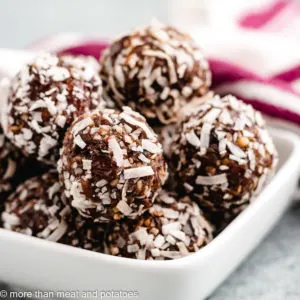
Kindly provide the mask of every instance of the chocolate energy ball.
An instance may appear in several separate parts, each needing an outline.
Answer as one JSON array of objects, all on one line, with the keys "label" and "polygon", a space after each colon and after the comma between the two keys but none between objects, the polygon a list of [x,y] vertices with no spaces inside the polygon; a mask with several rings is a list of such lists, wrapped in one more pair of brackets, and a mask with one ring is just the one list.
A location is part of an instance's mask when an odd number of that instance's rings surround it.
[{"label": "chocolate energy ball", "polygon": [[25,157],[18,148],[17,148],[6,138],[4,134],[1,125],[0,128],[0,211],[2,211],[3,202],[8,196],[16,187],[19,183],[30,177],[41,173],[47,170],[47,167],[43,166],[39,163]]},{"label": "chocolate energy ball", "polygon": [[145,118],[128,107],[123,107],[123,112],[118,112],[114,110],[99,110],[79,117],[68,130],[65,136],[61,153],[61,158],[58,163],[58,170],[65,189],[65,194],[73,207],[77,209],[82,216],[94,219],[94,221],[105,222],[113,220],[118,220],[123,217],[135,218],[146,209],[150,207],[167,176],[167,167],[163,157],[162,148],[155,133],[146,122]]},{"label": "chocolate energy ball", "polygon": [[52,170],[42,176],[34,177],[26,181],[17,188],[16,192],[11,195],[5,203],[5,209],[2,215],[3,227],[6,229],[52,241],[99,252],[103,251],[105,227],[94,224],[85,220],[76,212],[72,211],[71,207],[66,205],[59,181],[57,172]]},{"label": "chocolate energy ball", "polygon": [[261,189],[274,170],[277,163],[277,153],[260,112],[254,110],[252,106],[246,104],[229,95],[223,98],[214,96],[199,105],[197,109],[187,115],[180,125],[180,135],[173,141],[173,148],[172,161],[175,165],[179,189],[198,201],[201,207],[209,212],[225,212],[236,211],[238,207],[244,207]]},{"label": "chocolate energy ball", "polygon": [[180,258],[197,251],[212,240],[213,227],[204,217],[196,203],[192,201],[187,197],[180,199],[174,194],[163,191],[158,197],[155,204],[144,214],[135,220],[123,220],[115,225],[108,233],[106,239],[106,252],[113,255],[124,257],[151,260],[164,260]]},{"label": "chocolate energy ball", "polygon": [[5,203],[5,208],[2,214],[3,227],[6,229],[53,241],[58,241],[65,233],[67,229],[67,219],[70,214],[70,207],[65,206],[61,193],[61,186],[58,180],[58,176],[56,171],[50,171],[41,176],[34,177],[29,179],[22,184],[18,186],[15,192],[11,194]]},{"label": "chocolate energy ball", "polygon": [[58,242],[64,244],[75,247],[102,253],[104,252],[104,241],[106,230],[106,225],[102,224],[96,224],[91,220],[85,219],[80,215],[72,210],[71,218],[68,221],[68,227],[65,233],[62,237]]},{"label": "chocolate energy ball", "polygon": [[211,74],[208,63],[203,55],[202,51],[196,44],[189,35],[185,34],[170,26],[163,25],[158,23],[154,23],[149,26],[134,31],[114,41],[109,48],[104,51],[100,59],[101,67],[100,75],[102,79],[104,88],[104,95],[108,98],[114,99],[120,107],[127,105],[140,112],[150,121],[151,120],[157,123],[168,124],[176,121],[178,110],[191,99],[196,96],[201,96],[207,92],[211,84]]},{"label": "chocolate energy ball", "polygon": [[9,139],[27,155],[49,164],[55,164],[58,158],[59,150],[65,132],[72,122],[74,118],[92,109],[103,106],[104,102],[101,98],[102,90],[102,83],[98,73],[99,68],[96,60],[90,57],[57,56],[50,54],[45,54],[36,58],[34,62],[25,65],[12,81],[11,89],[8,98],[7,114],[3,121],[5,130]]},{"label": "chocolate energy ball", "polygon": [[0,126],[0,204],[5,199],[12,190],[15,185],[17,171],[22,160],[22,155],[17,148],[12,145],[5,137]]}]

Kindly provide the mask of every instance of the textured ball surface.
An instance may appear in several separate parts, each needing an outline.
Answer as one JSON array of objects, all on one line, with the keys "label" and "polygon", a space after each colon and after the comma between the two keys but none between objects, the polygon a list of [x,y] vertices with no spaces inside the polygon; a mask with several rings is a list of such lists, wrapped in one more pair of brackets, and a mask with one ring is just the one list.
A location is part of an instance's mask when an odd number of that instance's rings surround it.
[{"label": "textured ball surface", "polygon": [[3,202],[8,196],[16,187],[19,183],[33,176],[38,175],[44,172],[48,169],[47,167],[34,160],[26,158],[19,149],[14,146],[5,136],[3,132],[1,125],[0,128],[0,210],[1,210]]},{"label": "textured ball surface", "polygon": [[17,171],[21,163],[22,163],[23,157],[19,150],[10,143],[5,137],[2,130],[0,125],[0,201],[1,203],[12,190],[15,185],[16,180]]},{"label": "textured ball surface", "polygon": [[260,113],[232,96],[221,97],[215,96],[208,99],[187,115],[180,125],[178,137],[174,138],[172,160],[175,165],[179,189],[190,195],[199,202],[200,206],[210,212],[234,211],[245,206],[261,189],[274,170],[277,162],[277,153],[271,138],[265,127],[265,123]]},{"label": "textured ball surface", "polygon": [[31,178],[19,185],[16,191],[9,197],[5,203],[5,208],[2,214],[3,227],[9,230],[44,239],[90,250],[99,252],[103,252],[105,227],[85,220],[77,213],[71,210],[71,207],[65,204],[65,200],[61,188],[62,188],[58,180],[58,175],[56,171],[51,171],[41,176]]},{"label": "textured ball surface", "polygon": [[57,56],[49,54],[45,54],[36,58],[34,62],[25,65],[12,81],[12,85],[8,98],[7,115],[4,119],[4,127],[9,139],[27,155],[49,164],[55,164],[58,158],[59,150],[65,132],[72,122],[74,118],[92,109],[103,106],[104,102],[101,98],[102,90],[102,83],[98,73],[99,67],[95,59],[90,57]]},{"label": "textured ball surface", "polygon": [[204,57],[202,52],[192,39],[191,37],[170,26],[155,23],[143,28],[137,30],[114,41],[108,49],[106,49],[100,59],[101,67],[100,75],[103,81],[104,93],[107,98],[114,99],[120,107],[127,105],[140,112],[149,120],[155,120],[159,123],[168,124],[176,121],[178,110],[187,102],[194,97],[201,96],[207,92],[211,84],[211,74],[207,60]]},{"label": "textured ball surface", "polygon": [[198,206],[187,197],[180,199],[175,195],[164,191],[160,193],[156,202],[146,213],[135,220],[124,220],[114,226],[108,234],[106,240],[106,251],[110,254],[123,257],[151,260],[164,260],[180,258],[197,251],[212,240],[213,227],[203,216]]},{"label": "textured ball surface", "polygon": [[65,206],[61,197],[61,186],[58,181],[58,177],[56,171],[51,171],[40,176],[29,179],[19,186],[13,194],[11,194],[5,203],[5,208],[2,214],[3,227],[6,229],[53,241],[57,241],[63,236],[67,229],[66,217],[70,214],[70,208]]},{"label": "textured ball surface", "polygon": [[97,252],[104,253],[104,245],[105,245],[104,241],[106,230],[106,226],[102,224],[95,223],[91,220],[84,219],[83,217],[76,212],[72,211],[72,213],[68,222],[68,227],[65,233],[59,241],[59,243],[65,244],[71,246]]},{"label": "textured ball surface", "polygon": [[65,136],[58,166],[61,181],[64,186],[66,195],[73,207],[77,209],[82,216],[102,222],[117,220],[125,216],[135,218],[152,205],[156,195],[167,178],[167,167],[163,157],[162,148],[156,135],[146,122],[145,118],[138,113],[133,111],[128,107],[124,107],[122,112],[107,109],[83,115],[76,120],[68,130]]}]

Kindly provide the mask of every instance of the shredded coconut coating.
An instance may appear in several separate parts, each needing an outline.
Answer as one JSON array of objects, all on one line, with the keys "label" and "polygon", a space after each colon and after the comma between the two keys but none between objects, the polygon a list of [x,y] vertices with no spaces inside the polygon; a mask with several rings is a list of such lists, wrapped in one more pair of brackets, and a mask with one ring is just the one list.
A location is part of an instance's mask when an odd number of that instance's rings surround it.
[{"label": "shredded coconut coating", "polygon": [[2,202],[6,197],[12,191],[15,186],[15,182],[17,181],[17,171],[20,165],[23,161],[23,156],[18,149],[11,144],[6,138],[3,133],[1,126],[0,127],[0,202]]},{"label": "shredded coconut coating", "polygon": [[18,148],[17,148],[6,138],[4,134],[1,125],[0,128],[0,209],[3,205],[3,202],[8,196],[16,187],[19,183],[32,176],[37,175],[47,170],[47,167],[43,166],[39,163],[25,157]]},{"label": "shredded coconut coating", "polygon": [[43,175],[29,179],[22,184],[18,186],[17,190],[9,197],[5,203],[5,208],[2,214],[3,227],[9,230],[44,239],[51,241],[98,252],[103,252],[104,240],[105,226],[91,222],[82,218],[77,212],[72,210],[70,206],[66,205],[66,202],[62,192],[62,187],[58,180],[58,174],[54,169]]},{"label": "shredded coconut coating", "polygon": [[104,102],[101,97],[102,93],[102,83],[98,74],[99,66],[96,60],[91,57],[58,56],[50,54],[42,54],[36,58],[34,62],[25,65],[12,81],[10,93],[8,99],[7,115],[4,122],[8,138],[19,148],[23,151],[25,155],[33,157],[45,163],[55,165],[58,159],[59,151],[65,131],[76,117],[95,108],[104,106]]},{"label": "shredded coconut coating", "polygon": [[162,148],[155,133],[146,122],[145,118],[128,107],[124,107],[122,112],[107,109],[99,110],[80,116],[68,130],[65,136],[61,153],[61,157],[58,163],[58,171],[65,190],[65,194],[71,204],[84,217],[93,219],[99,222],[107,222],[120,219],[125,216],[135,218],[152,205],[157,193],[167,178],[167,167],[163,157]]},{"label": "shredded coconut coating", "polygon": [[11,194],[5,203],[5,208],[2,214],[3,227],[6,229],[22,233],[28,235],[48,239],[54,241],[58,241],[65,232],[67,228],[66,220],[71,209],[66,209],[61,196],[61,186],[58,181],[58,176],[56,171],[51,171],[41,176],[34,177],[29,179],[22,184],[18,186],[15,192]]},{"label": "shredded coconut coating", "polygon": [[68,228],[66,232],[63,236],[58,242],[63,244],[96,252],[104,253],[104,240],[107,226],[104,224],[95,223],[91,220],[86,219],[84,218],[76,212],[72,210],[71,218],[68,222]]},{"label": "shredded coconut coating", "polygon": [[140,112],[149,120],[154,120],[164,124],[176,122],[178,110],[194,97],[203,95],[208,91],[211,84],[211,74],[208,63],[201,50],[192,39],[189,35],[185,34],[170,26],[167,26],[156,22],[147,27],[135,30],[129,34],[122,37],[113,42],[109,48],[105,50],[100,60],[101,66],[100,75],[103,81],[104,93],[106,98],[115,100],[120,107],[127,105]]},{"label": "shredded coconut coating", "polygon": [[260,113],[251,106],[244,103],[229,95],[223,98],[212,96],[192,111],[187,114],[180,125],[179,134],[174,138],[172,150],[172,161],[175,165],[179,191],[190,195],[193,199],[199,201],[200,207],[209,212],[217,212],[236,213],[242,210],[261,189],[274,171],[278,160],[277,153],[272,140],[266,128],[265,123]]},{"label": "shredded coconut coating", "polygon": [[113,226],[108,232],[106,239],[106,252],[112,255],[145,260],[164,260],[175,259],[183,257],[197,251],[211,241],[214,229],[212,225],[206,220],[196,203],[191,201],[188,197],[180,198],[175,194],[162,191],[158,196],[154,205],[144,214],[135,220],[123,220]]}]

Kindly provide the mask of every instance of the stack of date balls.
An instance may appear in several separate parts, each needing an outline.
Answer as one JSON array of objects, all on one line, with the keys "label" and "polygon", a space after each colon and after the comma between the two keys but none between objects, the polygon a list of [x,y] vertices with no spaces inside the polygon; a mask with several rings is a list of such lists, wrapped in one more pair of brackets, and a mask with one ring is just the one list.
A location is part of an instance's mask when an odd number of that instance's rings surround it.
[{"label": "stack of date balls", "polygon": [[101,56],[99,61],[91,57],[49,54],[41,54],[33,61],[24,66],[12,80],[6,104],[2,112],[2,127],[0,137],[0,191],[3,228],[47,240],[116,256],[147,260],[166,260],[180,258],[195,252],[202,248],[255,198],[275,170],[277,159],[277,154],[261,114],[231,95],[221,97],[210,92],[211,74],[208,63],[201,50],[191,37],[172,27],[156,23],[134,31],[112,42]]}]

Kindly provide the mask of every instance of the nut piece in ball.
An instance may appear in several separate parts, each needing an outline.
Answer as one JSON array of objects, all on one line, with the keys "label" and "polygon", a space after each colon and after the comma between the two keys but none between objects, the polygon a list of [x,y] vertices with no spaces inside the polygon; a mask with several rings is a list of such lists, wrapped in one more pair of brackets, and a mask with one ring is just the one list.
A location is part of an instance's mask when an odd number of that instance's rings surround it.
[{"label": "nut piece in ball", "polygon": [[72,122],[74,118],[90,110],[105,104],[101,98],[102,88],[102,83],[98,73],[99,68],[96,60],[90,57],[57,56],[50,54],[45,54],[36,58],[34,62],[25,65],[12,81],[11,89],[8,98],[7,115],[3,122],[5,130],[9,139],[27,155],[49,164],[55,164],[58,158],[59,150],[65,132]]},{"label": "nut piece in ball", "polygon": [[115,225],[108,233],[106,240],[106,251],[110,254],[123,257],[151,260],[166,260],[180,258],[197,251],[212,240],[213,227],[207,221],[202,214],[198,206],[187,197],[178,200],[178,196],[162,191],[157,198],[156,202],[146,213],[135,220],[123,220]]},{"label": "nut piece in ball", "polygon": [[254,110],[252,106],[246,104],[232,96],[221,97],[215,96],[208,99],[193,112],[188,114],[181,124],[179,137],[174,140],[173,147],[172,161],[176,166],[176,173],[178,181],[178,185],[194,198],[199,201],[200,207],[210,212],[233,212],[245,206],[254,195],[258,193],[274,170],[277,162],[277,153],[260,112]]},{"label": "nut piece in ball", "polygon": [[103,82],[105,96],[116,101],[120,107],[127,105],[140,112],[149,120],[154,120],[165,125],[176,121],[178,111],[182,106],[193,98],[204,95],[208,90],[211,84],[211,74],[208,63],[201,50],[188,34],[183,33],[172,27],[153,22],[150,26],[136,30],[129,34],[124,36],[113,42],[109,48],[105,50],[100,60],[101,66],[100,76]]},{"label": "nut piece in ball", "polygon": [[102,222],[117,220],[125,216],[134,218],[152,205],[156,195],[167,178],[167,167],[163,157],[162,148],[155,133],[146,122],[145,118],[138,113],[133,111],[128,107],[124,107],[122,112],[107,109],[83,115],[76,120],[68,130],[65,136],[58,166],[61,181],[64,185],[66,195],[73,207],[77,209],[82,216]]}]

